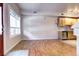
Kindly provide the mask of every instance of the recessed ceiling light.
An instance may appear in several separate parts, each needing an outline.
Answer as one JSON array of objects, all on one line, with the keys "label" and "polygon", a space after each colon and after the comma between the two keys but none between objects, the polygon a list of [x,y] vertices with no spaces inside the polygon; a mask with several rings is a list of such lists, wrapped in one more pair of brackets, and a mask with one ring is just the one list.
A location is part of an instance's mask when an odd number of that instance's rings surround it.
[{"label": "recessed ceiling light", "polygon": [[61,13],[61,15],[64,15],[64,13]]},{"label": "recessed ceiling light", "polygon": [[37,11],[32,12],[35,13],[37,13]]}]

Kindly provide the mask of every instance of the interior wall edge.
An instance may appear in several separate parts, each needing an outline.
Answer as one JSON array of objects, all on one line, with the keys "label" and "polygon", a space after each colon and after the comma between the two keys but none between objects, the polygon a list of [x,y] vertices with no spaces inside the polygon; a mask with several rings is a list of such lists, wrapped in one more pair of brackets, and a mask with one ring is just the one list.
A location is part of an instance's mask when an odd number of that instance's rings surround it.
[{"label": "interior wall edge", "polygon": [[13,48],[20,42],[21,42],[20,38],[18,41],[17,39],[17,42],[6,51],[5,51],[4,55],[5,55]]},{"label": "interior wall edge", "polygon": [[[10,31],[10,23],[9,10],[7,2],[6,4],[3,4],[3,16],[4,14],[3,18],[4,28],[4,55],[6,55],[15,45],[16,47],[16,43],[17,44],[22,40],[21,35],[20,33],[20,35],[16,35],[16,37],[11,38]],[[15,8],[15,9],[15,10],[19,11],[19,9],[17,9],[15,7],[16,7],[18,6],[16,6],[14,7],[13,8]]]}]

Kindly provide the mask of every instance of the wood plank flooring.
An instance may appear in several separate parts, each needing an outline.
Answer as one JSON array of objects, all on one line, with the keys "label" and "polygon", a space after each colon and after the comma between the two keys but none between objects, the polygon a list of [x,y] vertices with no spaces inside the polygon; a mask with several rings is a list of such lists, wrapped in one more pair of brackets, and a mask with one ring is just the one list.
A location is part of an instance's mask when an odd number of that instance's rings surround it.
[{"label": "wood plank flooring", "polygon": [[29,50],[29,56],[75,56],[76,54],[76,47],[74,47],[70,45],[66,44],[59,40],[25,40],[27,41],[24,40],[20,42],[17,46],[12,49],[15,50]]}]

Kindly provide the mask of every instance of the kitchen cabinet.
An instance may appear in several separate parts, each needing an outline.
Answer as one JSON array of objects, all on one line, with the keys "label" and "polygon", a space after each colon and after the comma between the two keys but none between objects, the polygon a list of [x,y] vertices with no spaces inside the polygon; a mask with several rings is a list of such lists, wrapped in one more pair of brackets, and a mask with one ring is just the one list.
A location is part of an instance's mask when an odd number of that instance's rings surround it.
[{"label": "kitchen cabinet", "polygon": [[62,26],[60,27],[66,26],[70,26],[76,23],[78,19],[79,18],[74,18],[70,17],[66,18],[68,17],[59,17],[58,20],[58,26]]},{"label": "kitchen cabinet", "polygon": [[73,31],[60,31],[58,32],[59,34],[59,39],[68,40],[66,39],[73,40],[71,39],[75,39],[77,38],[73,35]]},{"label": "kitchen cabinet", "polygon": [[71,26],[77,22],[78,22],[78,17],[59,17],[58,20],[58,24],[57,22],[59,30],[58,33],[59,39],[70,39],[68,40],[72,39],[76,39],[76,38],[73,33],[73,29],[71,29]]},{"label": "kitchen cabinet", "polygon": [[65,22],[64,18],[60,18],[58,21],[58,26],[65,26],[64,22],[65,24]]}]

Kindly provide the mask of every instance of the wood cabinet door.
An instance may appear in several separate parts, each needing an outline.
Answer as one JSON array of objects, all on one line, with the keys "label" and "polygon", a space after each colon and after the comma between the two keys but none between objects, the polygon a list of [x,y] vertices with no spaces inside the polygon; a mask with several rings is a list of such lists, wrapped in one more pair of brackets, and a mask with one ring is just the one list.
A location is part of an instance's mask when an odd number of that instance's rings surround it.
[{"label": "wood cabinet door", "polygon": [[65,22],[64,18],[60,18],[59,21],[59,26],[65,26]]},{"label": "wood cabinet door", "polygon": [[3,10],[2,12],[3,8],[3,4],[1,2],[0,5],[0,56],[3,56],[3,30],[2,32],[3,24]]}]

